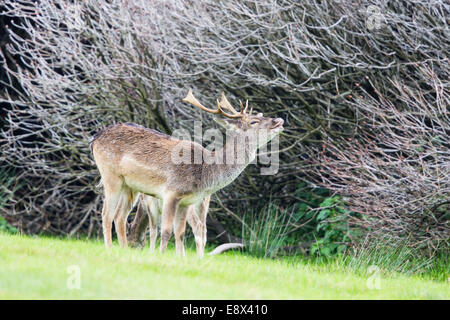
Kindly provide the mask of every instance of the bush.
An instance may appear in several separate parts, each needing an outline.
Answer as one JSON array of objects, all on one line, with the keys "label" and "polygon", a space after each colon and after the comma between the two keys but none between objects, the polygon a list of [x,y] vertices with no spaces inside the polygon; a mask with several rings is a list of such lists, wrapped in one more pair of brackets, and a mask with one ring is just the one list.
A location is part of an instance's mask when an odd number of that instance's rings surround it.
[{"label": "bush", "polygon": [[[352,220],[375,240],[385,240],[385,234],[401,239],[408,237],[411,247],[425,249],[430,254],[448,247],[449,232],[448,197],[450,188],[448,131],[449,73],[446,46],[448,42],[448,7],[444,1],[360,1],[356,3],[331,0],[309,2],[260,0],[232,1],[113,1],[65,2],[21,0],[6,0],[1,17],[20,17],[20,27],[7,29],[10,43],[0,55],[6,69],[8,89],[3,90],[1,102],[13,103],[7,114],[7,128],[1,132],[2,156],[11,165],[21,169],[19,178],[28,182],[3,211],[17,213],[13,219],[27,231],[72,234],[78,232],[95,233],[100,230],[99,215],[101,200],[95,186],[99,178],[88,149],[90,137],[104,125],[119,121],[134,121],[169,133],[171,128],[182,127],[190,129],[192,121],[203,116],[180,101],[191,86],[200,100],[210,105],[222,90],[229,93],[230,100],[245,99],[267,115],[282,114],[287,127],[281,138],[280,171],[276,176],[257,176],[257,166],[249,167],[232,186],[221,191],[211,211],[230,226],[236,221],[229,213],[268,200],[267,194],[291,207],[297,202],[296,189],[300,181],[308,179],[343,196],[351,211],[361,214]],[[20,83],[20,89],[14,89],[14,78]],[[209,118],[202,120],[210,126]]]},{"label": "bush", "polygon": [[325,200],[320,203],[320,210],[316,218],[317,224],[315,238],[318,240],[312,245],[311,254],[316,254],[327,257],[343,253],[357,238],[358,230],[351,227],[348,221],[352,214],[345,207],[340,196],[334,196],[323,199]]},{"label": "bush", "polygon": [[14,227],[8,224],[4,217],[0,216],[0,232],[12,233],[13,234],[17,233],[17,229]]}]

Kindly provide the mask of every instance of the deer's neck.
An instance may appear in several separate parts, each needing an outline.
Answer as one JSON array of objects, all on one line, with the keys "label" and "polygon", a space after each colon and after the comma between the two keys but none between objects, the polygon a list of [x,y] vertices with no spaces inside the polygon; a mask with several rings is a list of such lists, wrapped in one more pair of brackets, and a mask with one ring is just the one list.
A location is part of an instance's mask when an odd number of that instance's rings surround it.
[{"label": "deer's neck", "polygon": [[229,137],[224,147],[210,154],[214,158],[214,162],[205,166],[203,178],[204,185],[209,192],[212,193],[226,186],[236,179],[239,175],[247,166],[251,162],[256,158],[257,146],[252,140],[242,135],[236,134],[236,135]]}]

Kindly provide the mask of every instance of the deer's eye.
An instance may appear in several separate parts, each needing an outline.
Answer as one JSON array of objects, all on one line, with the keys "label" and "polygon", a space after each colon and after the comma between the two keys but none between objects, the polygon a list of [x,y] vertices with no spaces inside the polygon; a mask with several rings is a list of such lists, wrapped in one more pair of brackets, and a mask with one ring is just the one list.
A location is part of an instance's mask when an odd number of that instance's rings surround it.
[{"label": "deer's eye", "polygon": [[249,123],[252,125],[259,123],[259,120],[253,120]]}]

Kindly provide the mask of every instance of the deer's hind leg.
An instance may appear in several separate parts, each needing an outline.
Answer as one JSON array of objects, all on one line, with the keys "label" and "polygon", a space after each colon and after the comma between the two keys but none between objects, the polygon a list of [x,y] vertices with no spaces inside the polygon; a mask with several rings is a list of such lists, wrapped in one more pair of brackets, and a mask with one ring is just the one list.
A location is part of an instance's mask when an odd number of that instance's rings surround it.
[{"label": "deer's hind leg", "polygon": [[112,247],[112,218],[109,216],[108,211],[108,199],[105,195],[102,213],[102,226],[105,245],[108,249]]},{"label": "deer's hind leg", "polygon": [[120,197],[122,185],[122,181],[120,178],[113,175],[107,175],[103,174],[102,177],[102,181],[104,188],[104,201],[102,213],[102,225],[105,244],[107,248],[112,248],[112,223]]},{"label": "deer's hind leg", "polygon": [[126,233],[127,225],[127,218],[133,206],[136,199],[136,194],[132,190],[125,186],[123,186],[120,195],[114,215],[114,221],[119,244],[122,247],[127,247],[127,237]]}]

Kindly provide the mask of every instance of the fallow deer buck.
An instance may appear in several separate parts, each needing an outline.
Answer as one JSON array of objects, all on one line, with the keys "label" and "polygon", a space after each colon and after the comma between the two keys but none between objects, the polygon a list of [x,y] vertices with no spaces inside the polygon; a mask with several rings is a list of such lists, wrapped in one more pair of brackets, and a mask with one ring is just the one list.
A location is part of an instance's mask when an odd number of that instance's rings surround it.
[{"label": "fallow deer buck", "polygon": [[[106,246],[112,247],[111,228],[114,219],[119,245],[127,247],[126,226],[127,217],[140,193],[162,200],[161,233],[160,253],[165,251],[173,228],[175,233],[177,254],[185,255],[183,244],[187,213],[190,207],[197,207],[210,195],[231,183],[256,156],[257,149],[266,144],[283,130],[283,119],[265,117],[260,113],[254,116],[248,111],[248,100],[244,109],[241,102],[241,111],[237,112],[222,93],[221,102],[217,101],[217,109],[210,109],[202,105],[190,91],[183,101],[209,113],[220,115],[230,118],[219,122],[234,134],[221,150],[209,151],[196,142],[176,139],[156,131],[133,124],[118,124],[110,126],[97,134],[92,142],[92,148],[95,161],[99,170],[104,188],[104,205],[102,213],[103,234]],[[175,163],[172,155],[185,152],[191,155],[200,154],[204,156],[198,164],[192,157],[190,162]],[[206,242],[206,214],[201,220]],[[205,157],[216,160],[211,163],[204,161]]]}]

